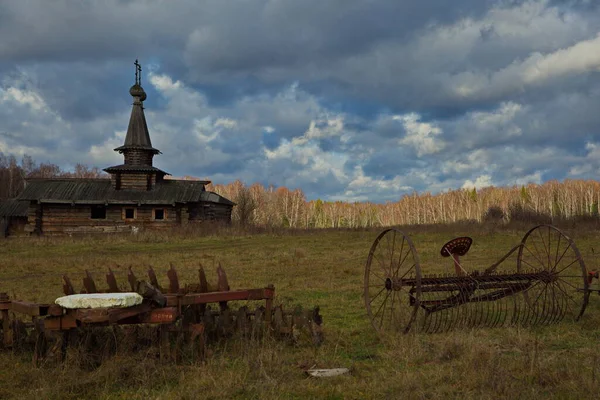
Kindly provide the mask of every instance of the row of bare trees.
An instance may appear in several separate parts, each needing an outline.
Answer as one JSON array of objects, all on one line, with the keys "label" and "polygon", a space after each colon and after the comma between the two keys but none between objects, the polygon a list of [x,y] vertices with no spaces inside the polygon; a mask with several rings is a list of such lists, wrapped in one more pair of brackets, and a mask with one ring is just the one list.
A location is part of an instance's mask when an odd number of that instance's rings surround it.
[{"label": "row of bare trees", "polygon": [[25,178],[53,178],[57,177],[82,178],[96,178],[109,177],[96,167],[90,168],[88,166],[81,164],[76,165],[73,172],[64,171],[57,165],[50,163],[36,163],[31,157],[26,155],[19,161],[12,155],[6,155],[0,152],[0,199],[4,199],[16,197],[23,189],[25,184]]},{"label": "row of bare trees", "polygon": [[[258,183],[248,186],[239,180],[225,185],[210,185],[206,188],[233,200],[238,205],[233,209],[232,220],[240,224],[273,227],[310,228],[357,228],[399,225],[449,223],[468,220],[473,221],[491,220],[502,221],[534,216],[549,220],[579,217],[597,217],[600,200],[600,182],[592,180],[581,180],[549,181],[543,184],[531,184],[523,186],[501,187],[489,187],[478,190],[457,189],[435,194],[427,193],[403,195],[398,201],[384,203],[307,200],[301,189],[291,190],[285,187],[266,187]],[[76,165],[73,172],[62,171],[58,165],[47,163],[38,164],[30,156],[25,156],[18,162],[15,157],[0,153],[0,199],[12,198],[18,195],[24,188],[25,177],[49,178],[53,177],[98,178],[108,177],[101,170],[80,164]]]},{"label": "row of bare trees", "polygon": [[265,187],[259,184],[248,186],[239,181],[224,185],[212,185],[208,188],[236,202],[232,218],[239,223],[263,226],[278,226],[298,228],[336,228],[340,227],[355,228],[415,224],[430,224],[488,220],[505,221],[526,217],[551,221],[557,219],[571,219],[577,217],[597,217],[600,200],[600,182],[592,180],[566,180],[562,182],[550,181],[543,184],[530,184],[523,186],[501,187],[489,187],[478,190],[457,189],[437,194],[425,193],[404,195],[396,202],[387,203],[327,201],[317,200],[307,201],[301,189],[290,190],[284,187]]}]

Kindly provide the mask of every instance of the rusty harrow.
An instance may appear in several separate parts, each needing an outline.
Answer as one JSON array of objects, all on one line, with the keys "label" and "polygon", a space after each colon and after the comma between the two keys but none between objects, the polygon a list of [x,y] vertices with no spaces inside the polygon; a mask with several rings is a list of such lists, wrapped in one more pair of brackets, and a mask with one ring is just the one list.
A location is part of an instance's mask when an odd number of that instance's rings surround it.
[{"label": "rusty harrow", "polygon": [[[322,321],[318,307],[308,310],[298,306],[292,310],[286,310],[280,305],[274,305],[275,288],[271,285],[256,289],[231,290],[224,269],[219,265],[217,272],[218,281],[216,285],[208,284],[202,265],[198,271],[198,284],[180,285],[176,269],[172,266],[167,272],[168,286],[161,286],[152,267],[147,270],[148,281],[138,280],[130,266],[127,277],[129,288],[125,289],[119,285],[112,269],[106,274],[107,290],[99,290],[92,275],[87,270],[83,282],[82,294],[108,293],[138,293],[143,299],[140,304],[127,307],[66,308],[57,304],[38,304],[24,301],[10,300],[5,293],[0,293],[0,337],[4,348],[22,348],[28,345],[34,349],[33,361],[36,365],[51,355],[63,359],[70,344],[82,344],[81,335],[85,336],[84,342],[89,346],[94,330],[122,328],[141,332],[141,326],[148,327],[154,332],[145,341],[158,344],[160,360],[181,360],[184,356],[202,360],[207,342],[233,336],[256,339],[267,336],[297,341],[303,337],[308,338],[315,344],[320,344],[323,338],[321,327]],[[77,295],[70,278],[63,275],[63,291],[66,296]],[[107,347],[103,340],[96,336],[93,342],[98,347]],[[250,302],[264,301],[264,305],[249,306]],[[232,305],[245,303],[237,308]],[[111,337],[118,337],[113,330]]]},{"label": "rusty harrow", "polygon": [[[466,255],[473,240],[467,237],[457,238],[445,244],[441,250],[441,257],[453,258],[453,274],[423,275],[415,246],[410,238],[397,229],[388,229],[382,232],[373,243],[366,264],[364,280],[364,302],[373,326],[378,332],[389,331],[438,333],[461,327],[497,327],[511,325],[531,326],[552,324],[564,320],[578,320],[583,314],[588,303],[592,273],[588,273],[580,253],[573,241],[558,228],[548,225],[540,225],[529,230],[518,245],[513,248],[503,257],[482,271],[468,271],[460,261],[460,257]],[[511,273],[499,269],[512,255],[516,255],[516,268]]]}]

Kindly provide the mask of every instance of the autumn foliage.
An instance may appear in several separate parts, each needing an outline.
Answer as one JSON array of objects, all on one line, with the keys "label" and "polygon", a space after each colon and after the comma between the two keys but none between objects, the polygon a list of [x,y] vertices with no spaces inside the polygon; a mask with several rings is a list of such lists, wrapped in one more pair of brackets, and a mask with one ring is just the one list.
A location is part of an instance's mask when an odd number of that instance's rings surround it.
[{"label": "autumn foliage", "polygon": [[[433,194],[427,192],[399,195],[398,201],[385,203],[308,200],[301,189],[291,190],[285,187],[266,187],[258,183],[247,185],[237,180],[228,184],[209,184],[206,188],[234,201],[237,205],[233,210],[232,218],[234,223],[264,227],[317,228],[363,228],[400,225],[451,223],[465,221],[499,223],[511,221],[519,221],[531,223],[550,223],[559,220],[568,220],[581,218],[594,219],[598,217],[598,205],[600,201],[600,182],[593,180],[581,180],[549,181],[545,183],[506,187],[490,187],[479,189],[459,189]],[[0,199],[15,197],[23,190],[25,177],[45,177],[100,178],[109,177],[96,167],[92,168],[79,164],[70,172],[61,170],[57,165],[46,163],[37,164],[27,155],[19,162],[12,156],[6,156],[0,153]]]},{"label": "autumn foliage", "polygon": [[[562,182],[552,181],[541,184],[530,184],[523,186],[501,187],[489,187],[478,190],[456,189],[437,194],[425,193],[416,193],[400,196],[398,201],[382,203],[366,202],[351,202],[314,200],[308,201],[301,189],[265,187],[259,184],[248,186],[239,181],[224,185],[214,185],[207,188],[239,203],[240,196],[248,193],[252,196],[253,211],[244,217],[244,221],[258,226],[271,226],[301,228],[364,228],[382,226],[451,223],[464,221],[481,222],[498,222],[519,221],[533,223],[550,223],[558,219],[591,218],[598,217],[598,204],[600,200],[600,182],[589,180],[566,180]],[[233,214],[234,221],[240,221],[240,207],[235,207]]]}]

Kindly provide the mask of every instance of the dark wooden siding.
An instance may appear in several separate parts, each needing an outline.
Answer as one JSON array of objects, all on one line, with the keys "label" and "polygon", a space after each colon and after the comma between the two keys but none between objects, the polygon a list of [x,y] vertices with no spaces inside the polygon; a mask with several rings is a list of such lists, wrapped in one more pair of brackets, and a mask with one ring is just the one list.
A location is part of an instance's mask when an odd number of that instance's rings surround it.
[{"label": "dark wooden siding", "polygon": [[153,153],[143,149],[130,149],[124,152],[124,163],[127,165],[145,165],[152,166]]},{"label": "dark wooden siding", "polygon": [[121,174],[121,190],[133,189],[136,190],[148,190],[148,173],[129,173],[127,174]]},{"label": "dark wooden siding", "polygon": [[210,202],[203,202],[192,204],[188,205],[189,221],[217,221],[230,222],[231,218],[232,206],[227,204],[214,203]]},{"label": "dark wooden siding", "polygon": [[[176,208],[172,206],[155,206],[145,205],[141,206],[129,205],[106,205],[106,219],[91,219],[91,205],[43,204],[41,216],[41,232],[46,235],[60,234],[128,232],[134,227],[142,229],[165,229],[177,225],[177,217]],[[35,232],[36,220],[40,220],[36,207],[30,207],[30,216],[27,231]],[[154,220],[154,209],[164,209],[164,220]],[[135,219],[125,219],[125,208],[131,208],[135,210]]]},{"label": "dark wooden siding", "polygon": [[4,217],[0,219],[0,237],[7,236],[19,236],[26,235],[25,229],[27,222],[27,217]]}]

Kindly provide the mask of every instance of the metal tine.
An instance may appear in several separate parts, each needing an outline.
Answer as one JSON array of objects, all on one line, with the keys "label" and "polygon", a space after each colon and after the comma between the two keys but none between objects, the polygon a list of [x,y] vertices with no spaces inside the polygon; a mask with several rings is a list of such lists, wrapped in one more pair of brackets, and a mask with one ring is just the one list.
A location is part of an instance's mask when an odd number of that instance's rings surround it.
[{"label": "metal tine", "polygon": [[509,325],[513,326],[517,323],[519,312],[520,314],[520,303],[519,288],[517,288],[513,289],[518,291],[517,292],[513,291],[513,292],[510,296],[510,308],[509,312],[512,312],[512,315],[510,315],[510,319],[508,322]]},{"label": "metal tine", "polygon": [[539,299],[538,300],[538,301],[540,305],[540,314],[538,320],[536,321],[536,325],[542,325],[540,326],[546,325],[546,322],[548,318],[549,311],[547,299],[548,284],[545,284],[545,287],[542,288],[543,294],[541,294]]},{"label": "metal tine", "polygon": [[470,328],[476,328],[479,321],[481,303],[480,302],[476,302],[474,303],[470,303],[470,306],[469,325]]},{"label": "metal tine", "polygon": [[522,293],[517,294],[518,311],[516,316],[515,319],[517,325],[524,326],[526,325],[527,316],[529,312],[530,311],[524,296],[524,292],[520,292]]},{"label": "metal tine", "polygon": [[109,266],[108,271],[109,271],[106,275],[106,279],[109,289],[110,292],[115,293],[120,292],[115,276],[112,269]]},{"label": "metal tine", "polygon": [[556,300],[556,308],[555,315],[552,321],[552,323],[556,323],[560,322],[563,318],[565,314],[566,309],[568,306],[568,299],[567,299],[560,295],[560,291],[556,290],[554,290],[554,296]]},{"label": "metal tine", "polygon": [[[220,263],[219,262],[217,270],[218,280],[217,286],[218,284],[218,291],[228,291],[230,290],[226,274]],[[227,310],[228,306],[226,301],[222,301],[224,302],[219,302],[220,307],[221,311]]]},{"label": "metal tine", "polygon": [[132,291],[135,292],[137,289],[137,283],[138,281],[135,275],[132,270],[132,266],[129,266],[128,269],[128,281],[130,285]]},{"label": "metal tine", "polygon": [[557,323],[561,321],[565,317],[567,310],[569,306],[569,299],[564,296],[562,296],[560,290],[556,290],[555,292],[557,297],[557,306],[558,308],[556,316],[552,322]]},{"label": "metal tine", "polygon": [[539,292],[530,298],[529,301],[532,302],[533,308],[535,313],[535,317],[531,323],[531,325],[539,325],[542,318],[544,314],[543,304],[540,302],[543,302],[542,295],[544,288],[540,287],[542,285],[541,283],[537,285]]},{"label": "metal tine", "polygon": [[[427,311],[423,308],[424,309],[419,309],[417,312],[416,318],[413,324],[414,330],[418,333],[422,332],[425,333],[427,332],[425,325],[427,320]],[[422,292],[421,294],[420,301],[423,302],[427,300],[427,292]]]},{"label": "metal tine", "polygon": [[467,318],[469,313],[469,308],[467,292],[465,291],[461,291],[461,296],[459,297],[459,301],[461,305],[460,307],[457,307],[457,317],[452,326],[452,328],[457,327],[465,327]]},{"label": "metal tine", "polygon": [[486,306],[485,305],[486,313],[485,318],[481,326],[483,327],[487,327],[487,328],[491,327],[493,319],[495,318],[496,313],[497,301],[483,301],[483,302]]},{"label": "metal tine", "polygon": [[496,322],[495,327],[503,327],[505,324],[505,322],[509,312],[509,307],[510,297],[508,296],[500,300],[502,302],[501,307],[502,305],[501,313],[500,313]]},{"label": "metal tine", "polygon": [[565,307],[564,307],[562,303],[563,297],[558,294],[558,296],[555,290],[553,290],[553,298],[554,296],[556,302],[556,306],[554,314],[554,317],[551,322],[556,323],[561,321],[563,317],[563,311]]},{"label": "metal tine", "polygon": [[475,302],[475,317],[473,321],[473,327],[480,327],[482,324],[484,313],[483,309],[484,307],[484,302]]},{"label": "metal tine", "polygon": [[553,285],[549,288],[551,289],[551,293],[549,293],[551,300],[551,306],[546,323],[548,325],[555,323],[556,319],[557,311],[559,310],[558,299],[554,290],[554,285]]},{"label": "metal tine", "polygon": [[[439,327],[441,320],[441,316],[440,318],[441,313],[445,312],[445,310],[439,310],[441,311],[436,311],[429,314],[432,319],[433,317],[433,325],[431,328],[431,333],[435,333],[439,332]],[[435,299],[438,300],[440,299]]]},{"label": "metal tine", "polygon": [[491,327],[492,322],[495,317],[497,310],[497,301],[484,301],[486,302],[481,302],[486,304],[486,314],[485,319],[482,325],[484,327]]},{"label": "metal tine", "polygon": [[[442,324],[440,327],[440,332],[448,332],[451,328],[452,323],[455,318],[455,314],[460,307],[455,297],[449,302],[454,303],[454,305],[446,309],[444,313],[441,317],[442,317]],[[450,295],[453,296],[452,294],[450,291]]]},{"label": "metal tine", "polygon": [[86,269],[86,275],[83,279],[83,284],[87,293],[98,293],[94,280],[90,273]]},{"label": "metal tine", "polygon": [[528,292],[531,290],[529,288],[527,292],[523,292],[523,298],[524,306],[527,311],[523,319],[523,325],[527,326],[531,326],[531,321],[534,320],[535,316],[535,311],[531,305],[531,303],[530,299],[533,294]]},{"label": "metal tine", "polygon": [[200,289],[200,293],[205,293],[209,291],[208,288],[208,283],[207,281],[205,272],[203,267],[202,264],[199,264],[199,273]]},{"label": "metal tine", "polygon": [[[537,303],[534,302],[538,294],[530,292],[527,292],[527,299],[526,301],[531,312],[528,319],[527,324],[530,326],[535,326],[540,316],[540,311]],[[534,283],[535,287],[539,289],[540,283]]]},{"label": "metal tine", "polygon": [[457,309],[457,316],[454,322],[453,327],[459,327],[463,328],[467,325],[466,323],[469,313],[469,292],[466,290],[462,290],[459,299],[459,303],[461,304]]},{"label": "metal tine", "polygon": [[551,323],[557,323],[561,321],[562,321],[564,315],[563,311],[566,307],[566,302],[564,306],[563,307],[562,300],[563,300],[561,296],[560,295],[560,291],[556,290],[553,285],[553,296],[555,300],[554,316],[552,319]]},{"label": "metal tine", "polygon": [[551,308],[549,312],[549,319],[545,323],[549,325],[555,323],[556,319],[556,315],[559,308],[558,301],[555,290],[554,289],[554,284],[551,284],[550,289],[549,287],[548,294],[550,298],[551,296]]},{"label": "metal tine", "polygon": [[178,276],[173,264],[171,262],[170,264],[170,268],[167,273],[167,274],[169,281],[169,293],[178,293],[180,288],[179,283]]},{"label": "metal tine", "polygon": [[510,296],[510,308],[509,312],[513,312],[512,313],[508,322],[509,326],[514,326],[517,322],[518,316],[520,312],[520,306],[519,297],[518,295],[513,293],[514,294]]},{"label": "metal tine", "polygon": [[454,305],[450,307],[444,315],[445,319],[444,323],[441,328],[442,332],[447,332],[452,329],[454,324],[458,318],[458,314],[461,308],[460,303],[460,296],[462,295],[461,286],[459,285],[457,289],[458,293],[454,296],[451,291],[450,294],[452,297],[450,302]]},{"label": "metal tine", "polygon": [[497,324],[498,319],[501,312],[501,307],[502,303],[501,300],[494,300],[496,301],[492,301],[489,303],[493,303],[491,309],[491,313],[488,319],[488,321],[486,325],[487,327],[492,328]]},{"label": "metal tine", "polygon": [[222,267],[220,263],[219,264],[217,269],[218,281],[218,291],[229,291],[230,289],[228,282],[228,281],[225,270]]},{"label": "metal tine", "polygon": [[568,303],[569,299],[566,296],[562,295],[561,294],[560,298],[563,299],[563,307],[562,307],[560,316],[557,321],[558,322],[562,321],[562,320],[565,316],[568,310]]},{"label": "metal tine", "polygon": [[154,287],[159,290],[162,290],[158,282],[157,277],[154,270],[153,271],[153,267],[150,265],[147,272],[149,278],[150,284]]},{"label": "metal tine", "polygon": [[63,282],[64,280],[63,287],[63,291],[65,295],[72,295],[76,293],[71,282],[69,277],[67,275],[63,275]]},{"label": "metal tine", "polygon": [[437,314],[437,323],[434,331],[435,333],[439,333],[443,332],[443,324],[444,318],[449,311],[449,309],[443,309],[440,311],[438,311],[434,314]]},{"label": "metal tine", "polygon": [[[432,323],[435,319],[434,313],[432,313],[428,311],[426,311],[426,313],[424,317],[423,326],[423,331],[427,333],[433,333],[432,327]],[[425,299],[425,295],[430,298],[432,296],[432,292],[426,292],[422,293],[422,294]]]}]

